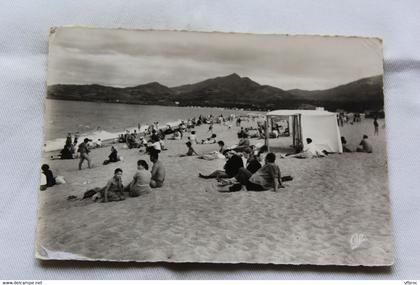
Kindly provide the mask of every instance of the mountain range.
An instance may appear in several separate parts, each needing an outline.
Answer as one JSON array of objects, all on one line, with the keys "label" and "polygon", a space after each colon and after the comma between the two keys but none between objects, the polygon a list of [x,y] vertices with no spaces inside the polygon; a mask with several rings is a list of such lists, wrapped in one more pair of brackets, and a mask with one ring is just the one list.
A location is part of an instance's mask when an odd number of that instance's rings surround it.
[{"label": "mountain range", "polygon": [[372,111],[379,111],[383,109],[384,100],[383,91],[383,81],[382,76],[377,76],[365,78],[346,84],[324,90],[302,90],[298,89],[286,90],[267,85],[262,85],[246,77],[242,77],[234,73],[229,75],[209,79],[193,84],[189,84],[170,88],[157,82],[153,82],[132,87],[119,88],[95,84],[87,85],[60,84],[48,86],[47,97],[52,99],[125,103],[134,104],[194,106],[241,108],[253,110],[294,109],[313,109],[317,106],[321,106],[330,111],[342,110],[355,112]]}]

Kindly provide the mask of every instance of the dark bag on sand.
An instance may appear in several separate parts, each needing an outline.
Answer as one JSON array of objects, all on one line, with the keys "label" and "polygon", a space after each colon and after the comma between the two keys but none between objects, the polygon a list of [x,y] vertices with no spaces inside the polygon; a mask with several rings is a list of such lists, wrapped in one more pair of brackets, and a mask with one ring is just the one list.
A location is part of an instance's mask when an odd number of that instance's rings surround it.
[{"label": "dark bag on sand", "polygon": [[281,178],[282,182],[288,181],[292,181],[293,179],[293,177],[291,176],[284,176]]},{"label": "dark bag on sand", "polygon": [[98,188],[91,189],[86,191],[84,194],[82,199],[86,199],[90,198],[95,195],[95,194],[101,190],[101,188],[97,187]]}]

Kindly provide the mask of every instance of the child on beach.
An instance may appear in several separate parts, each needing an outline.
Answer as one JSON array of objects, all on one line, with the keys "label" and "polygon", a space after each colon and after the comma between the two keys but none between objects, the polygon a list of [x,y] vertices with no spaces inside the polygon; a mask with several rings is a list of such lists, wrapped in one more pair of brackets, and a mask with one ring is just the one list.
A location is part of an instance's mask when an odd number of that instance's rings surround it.
[{"label": "child on beach", "polygon": [[147,170],[149,169],[147,162],[144,160],[138,160],[137,163],[137,170],[138,170],[133,177],[132,181],[127,188],[129,189],[127,189],[129,193],[130,197],[137,197],[145,194],[150,193],[151,189],[150,188],[151,173]]},{"label": "child on beach", "polygon": [[102,189],[100,191],[102,202],[107,203],[105,202],[118,201],[125,200],[125,197],[123,192],[122,175],[123,171],[119,168],[116,168],[114,172],[114,176],[108,181],[106,186]]},{"label": "child on beach", "polygon": [[89,156],[89,153],[90,151],[87,144],[92,140],[85,138],[83,143],[80,144],[78,150],[78,151],[80,154],[79,170],[81,170],[84,160],[87,160],[88,164],[88,168],[91,168],[91,160]]},{"label": "child on beach", "polygon": [[188,150],[186,154],[181,154],[180,157],[190,156],[197,155],[199,154],[194,150],[190,141],[189,141],[185,143],[187,144],[186,145],[188,149]]},{"label": "child on beach", "polygon": [[159,153],[153,150],[150,154],[150,159],[153,164],[152,170],[151,171],[151,175],[150,186],[153,188],[158,188],[162,187],[165,179],[166,173],[166,171],[161,161],[159,161]]}]

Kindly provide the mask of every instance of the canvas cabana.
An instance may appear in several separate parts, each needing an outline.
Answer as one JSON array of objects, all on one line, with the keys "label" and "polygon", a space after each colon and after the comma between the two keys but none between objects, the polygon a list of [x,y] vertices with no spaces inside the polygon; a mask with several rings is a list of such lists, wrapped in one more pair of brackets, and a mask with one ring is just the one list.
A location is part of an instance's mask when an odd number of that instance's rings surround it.
[{"label": "canvas cabana", "polygon": [[293,147],[299,150],[306,145],[306,138],[311,138],[316,145],[321,146],[328,151],[340,153],[343,151],[341,141],[340,131],[338,126],[336,113],[329,112],[324,110],[277,110],[266,113],[265,143],[270,150],[269,139],[269,130],[271,127],[275,118],[288,119],[289,123],[290,133],[292,137]]}]

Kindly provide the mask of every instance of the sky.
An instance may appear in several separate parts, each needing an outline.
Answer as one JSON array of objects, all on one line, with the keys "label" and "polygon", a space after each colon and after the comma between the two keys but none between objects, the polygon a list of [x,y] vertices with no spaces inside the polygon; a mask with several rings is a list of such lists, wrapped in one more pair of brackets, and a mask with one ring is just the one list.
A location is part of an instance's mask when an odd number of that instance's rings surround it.
[{"label": "sky", "polygon": [[211,78],[236,73],[242,77],[248,77],[260,84],[273,86],[286,90],[295,89],[316,90],[330,88],[362,78],[383,74],[382,40],[374,38],[305,36],[189,32],[132,30],[69,27],[57,29],[50,35],[48,65],[48,85],[59,84],[99,84],[108,86],[125,87],[155,82],[171,87],[194,83]]}]

